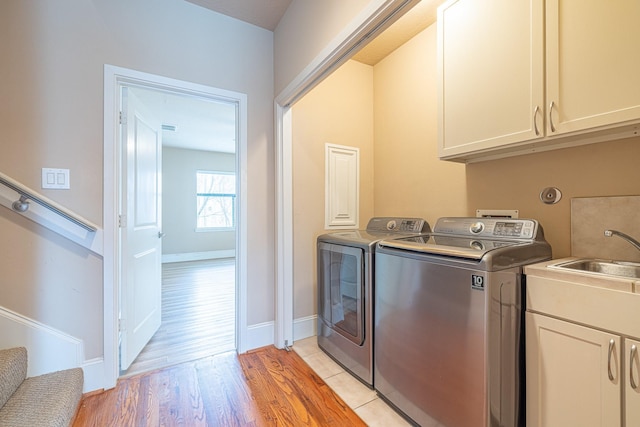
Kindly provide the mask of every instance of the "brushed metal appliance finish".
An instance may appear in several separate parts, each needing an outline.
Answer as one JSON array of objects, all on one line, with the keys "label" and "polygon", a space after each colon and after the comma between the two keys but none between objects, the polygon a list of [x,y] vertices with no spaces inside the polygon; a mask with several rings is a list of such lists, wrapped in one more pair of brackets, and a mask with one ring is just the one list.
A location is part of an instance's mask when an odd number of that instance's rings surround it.
[{"label": "brushed metal appliance finish", "polygon": [[317,240],[318,326],[318,346],[327,354],[370,388],[374,386],[373,367],[373,334],[374,256],[376,244],[380,239],[415,235],[430,231],[428,223],[423,219],[411,218],[375,217],[370,220],[366,230],[353,230],[330,233],[319,236]]},{"label": "brushed metal appliance finish", "polygon": [[448,427],[513,427],[524,425],[524,388],[522,383],[524,366],[522,265],[551,258],[551,250],[536,222],[525,232],[519,225],[514,232],[512,223],[498,225],[493,219],[477,225],[477,219],[460,218],[451,222],[452,226],[427,236],[380,241],[376,250],[375,265],[374,369],[375,387],[381,397],[415,423],[425,426],[440,425]]}]

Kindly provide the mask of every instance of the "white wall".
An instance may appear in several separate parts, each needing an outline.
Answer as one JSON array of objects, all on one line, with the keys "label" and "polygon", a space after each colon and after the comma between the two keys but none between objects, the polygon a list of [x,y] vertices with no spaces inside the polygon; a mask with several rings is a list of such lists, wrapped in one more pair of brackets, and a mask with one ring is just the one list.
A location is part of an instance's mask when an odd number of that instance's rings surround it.
[{"label": "white wall", "polygon": [[[193,4],[179,0],[107,0],[75,1],[3,0],[0,4],[0,125],[3,131],[0,141],[0,170],[95,223],[102,225],[103,147],[103,72],[105,63],[113,65],[248,94],[248,233],[251,237],[248,249],[248,323],[252,325],[274,320],[274,305],[265,302],[274,300],[273,105],[273,33],[212,12]],[[85,359],[98,358],[103,354],[102,259],[5,209],[0,207],[0,305],[84,340]],[[70,168],[71,190],[40,190],[40,171],[42,167]]]},{"label": "white wall", "polygon": [[235,154],[175,148],[171,147],[163,147],[162,159],[163,165],[162,175],[163,195],[162,201],[163,231],[165,235],[162,243],[163,260],[168,255],[172,255],[220,251],[227,252],[235,250],[235,230],[196,232],[197,225],[196,210],[196,171],[235,172]]}]

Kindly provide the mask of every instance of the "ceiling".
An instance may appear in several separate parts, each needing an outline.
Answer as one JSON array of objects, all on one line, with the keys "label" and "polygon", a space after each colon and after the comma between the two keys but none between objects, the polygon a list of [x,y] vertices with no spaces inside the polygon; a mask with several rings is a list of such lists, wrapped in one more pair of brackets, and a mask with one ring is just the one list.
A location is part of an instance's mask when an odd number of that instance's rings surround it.
[{"label": "ceiling", "polygon": [[171,130],[162,130],[163,146],[175,147],[207,151],[213,151],[225,153],[234,153],[236,145],[236,103],[223,100],[215,100],[136,87],[130,89],[162,124],[164,128],[175,128]]},{"label": "ceiling", "polygon": [[204,7],[208,9],[269,30],[274,31],[283,15],[284,15],[292,0],[185,0],[191,3]]},{"label": "ceiling", "polygon": [[[174,94],[136,88],[134,92],[154,113],[163,124],[177,127],[174,131],[163,131],[163,145],[200,150],[230,153],[235,152],[236,119],[235,104],[214,101]],[[372,66],[436,21],[436,8],[444,0],[421,0],[420,2],[353,56],[352,59]],[[186,1],[269,30],[274,31],[292,0],[186,0]]]}]

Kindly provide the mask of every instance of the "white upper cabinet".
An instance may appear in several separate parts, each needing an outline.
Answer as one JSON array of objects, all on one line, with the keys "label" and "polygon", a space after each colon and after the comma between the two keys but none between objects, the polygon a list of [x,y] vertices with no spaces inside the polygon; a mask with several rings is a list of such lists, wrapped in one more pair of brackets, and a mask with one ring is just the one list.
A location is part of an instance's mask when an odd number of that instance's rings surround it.
[{"label": "white upper cabinet", "polygon": [[549,135],[561,134],[640,119],[640,2],[636,0],[616,0],[612,1],[592,0],[546,0],[546,41],[547,127]]},{"label": "white upper cabinet", "polygon": [[640,3],[636,0],[618,0],[607,2],[599,0],[449,0],[438,9],[439,127],[439,157],[446,160],[470,161],[609,140],[637,135],[640,129],[640,57],[637,53],[640,36]]},{"label": "white upper cabinet", "polygon": [[520,1],[506,0],[454,0],[443,4],[438,11],[439,122],[439,157],[446,158],[481,150],[485,150],[543,136],[543,115],[541,110],[544,106],[543,89],[544,72],[543,63],[543,12],[541,0]]}]

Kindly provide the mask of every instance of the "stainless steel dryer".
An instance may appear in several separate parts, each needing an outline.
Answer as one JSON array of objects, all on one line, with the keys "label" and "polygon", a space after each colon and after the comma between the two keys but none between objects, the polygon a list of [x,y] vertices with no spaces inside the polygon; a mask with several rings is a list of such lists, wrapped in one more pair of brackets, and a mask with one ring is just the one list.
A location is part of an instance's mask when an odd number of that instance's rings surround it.
[{"label": "stainless steel dryer", "polygon": [[375,245],[379,240],[392,237],[415,236],[430,231],[429,224],[422,218],[403,218],[377,217],[370,220],[365,230],[356,230],[336,232],[321,235],[317,239],[318,326],[318,345],[326,353],[369,387],[373,387],[373,332],[372,328],[374,283],[374,259]]},{"label": "stainless steel dryer", "polygon": [[524,425],[524,390],[522,381],[524,369],[523,336],[523,265],[551,259],[551,250],[537,221],[528,219],[440,218],[429,235],[380,240],[375,256],[375,330],[374,369],[375,387],[379,395],[415,423],[425,426],[468,427],[512,427]]}]

